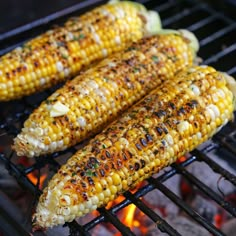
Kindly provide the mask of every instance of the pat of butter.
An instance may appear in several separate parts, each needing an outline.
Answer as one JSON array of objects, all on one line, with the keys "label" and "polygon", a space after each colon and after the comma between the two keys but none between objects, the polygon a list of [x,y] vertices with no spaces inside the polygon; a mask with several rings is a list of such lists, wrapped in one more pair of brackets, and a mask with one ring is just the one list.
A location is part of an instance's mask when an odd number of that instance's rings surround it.
[{"label": "pat of butter", "polygon": [[57,101],[51,108],[50,113],[50,117],[57,117],[65,115],[69,110],[69,108],[61,103],[62,102]]}]

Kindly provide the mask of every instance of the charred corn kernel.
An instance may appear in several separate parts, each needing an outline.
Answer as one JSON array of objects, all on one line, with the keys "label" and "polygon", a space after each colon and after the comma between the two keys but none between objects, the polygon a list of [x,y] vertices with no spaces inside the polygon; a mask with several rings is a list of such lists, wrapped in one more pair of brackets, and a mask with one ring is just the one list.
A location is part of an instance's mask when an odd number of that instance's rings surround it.
[{"label": "charred corn kernel", "polygon": [[[68,20],[62,27],[58,27],[43,34],[19,47],[13,51],[8,53],[0,58],[0,101],[6,101],[19,98],[45,89],[74,76],[83,68],[98,60],[124,48],[133,41],[135,41],[147,35],[156,33],[160,28],[160,20],[157,12],[148,11],[140,4],[124,1],[118,2],[111,4],[106,4],[82,15]],[[122,11],[122,17],[119,15]]]},{"label": "charred corn kernel", "polygon": [[[174,162],[177,158],[190,151],[209,138],[218,131],[220,127],[233,118],[234,103],[233,94],[226,86],[225,76],[212,68],[199,66],[177,75],[174,80],[168,80],[158,87],[137,104],[132,107],[118,119],[110,125],[93,139],[92,139],[88,145],[71,157],[68,161],[51,180],[41,196],[34,217],[34,221],[38,227],[49,227],[72,220],[74,216],[80,216],[92,211],[95,208],[103,206],[118,195],[130,189],[162,168]],[[69,210],[75,206],[84,206],[72,216],[62,211],[65,203],[57,202],[52,202],[50,198],[60,199],[64,194],[67,185],[73,182],[75,184],[71,190],[78,197],[74,198],[73,204],[69,204],[71,196],[65,201]],[[224,93],[224,106],[222,110],[219,106],[222,93]],[[188,93],[195,86],[198,86],[199,93]],[[138,136],[130,136],[129,132],[133,130],[138,131]],[[235,91],[236,82],[231,81],[230,88]],[[148,127],[144,129],[147,119],[153,120]],[[123,149],[117,149],[113,144],[119,142]],[[81,185],[81,181],[86,183],[87,187],[86,192]],[[125,147],[122,145],[124,137],[128,141]],[[181,99],[181,102],[176,102],[187,94],[189,94],[187,99]],[[60,179],[63,185],[58,186],[56,179]],[[106,140],[111,141],[110,145],[103,146]],[[168,93],[168,99],[163,102],[162,98]],[[210,110],[210,120],[203,119],[209,114]],[[90,203],[95,196],[97,201]],[[219,96],[218,100],[213,99],[214,96]],[[216,125],[216,118],[221,122]],[[197,73],[203,73],[200,78]],[[223,91],[220,96],[218,90]],[[154,131],[156,135],[150,135]],[[63,213],[57,214],[58,210]],[[54,215],[54,221],[51,220]],[[102,189],[98,186],[102,185]]]},{"label": "charred corn kernel", "polygon": [[[193,56],[191,47],[188,46],[191,42],[181,35],[171,33],[171,34],[156,35],[143,39],[138,42],[133,44],[124,51],[113,56],[103,61],[93,68],[80,75],[55,92],[34,111],[23,126],[28,130],[23,129],[21,133],[15,138],[14,148],[18,155],[37,156],[65,149],[75,144],[101,130],[109,122],[115,118],[118,114],[126,109],[165,80],[172,77],[170,75],[175,74],[192,64]],[[131,130],[129,135],[134,137],[139,134]],[[172,71],[160,70],[171,65]],[[36,128],[42,128],[41,135],[35,132]],[[58,137],[51,139],[51,135],[50,130],[53,130],[53,134]],[[44,143],[44,149],[40,148],[37,143]],[[52,146],[48,141],[48,138],[55,142]],[[63,145],[57,145],[63,139]],[[147,119],[147,126],[151,125]],[[189,55],[186,60],[185,54]],[[45,121],[47,121],[47,125],[45,127]]]}]

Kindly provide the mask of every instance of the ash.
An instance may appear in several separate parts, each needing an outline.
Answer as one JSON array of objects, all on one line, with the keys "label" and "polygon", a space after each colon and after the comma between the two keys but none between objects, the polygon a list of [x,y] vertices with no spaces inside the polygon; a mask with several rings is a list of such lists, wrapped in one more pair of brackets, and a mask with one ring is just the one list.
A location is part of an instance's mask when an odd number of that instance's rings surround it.
[{"label": "ash", "polygon": [[[167,216],[173,217],[177,216],[179,212],[179,208],[168,198],[162,193],[159,190],[155,189],[144,196],[143,201],[151,208],[153,207],[159,209],[163,216]],[[181,175],[174,175],[174,176],[166,181],[165,182],[165,186],[169,188],[173,192],[179,196],[180,196],[180,187],[179,189]],[[170,167],[168,167],[161,171],[157,174],[153,176],[156,177],[162,175],[162,174],[170,169]]]}]

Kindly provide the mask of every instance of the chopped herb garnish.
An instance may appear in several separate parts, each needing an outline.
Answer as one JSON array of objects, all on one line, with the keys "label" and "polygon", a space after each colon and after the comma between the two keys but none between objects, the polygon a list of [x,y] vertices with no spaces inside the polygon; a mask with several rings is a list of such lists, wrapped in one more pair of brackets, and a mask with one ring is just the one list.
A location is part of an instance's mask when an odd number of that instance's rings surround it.
[{"label": "chopped herb garnish", "polygon": [[140,69],[136,67],[133,69],[133,73],[134,72],[136,73],[140,71]]},{"label": "chopped herb garnish", "polygon": [[104,145],[103,143],[102,148],[105,149],[106,147],[105,143]]},{"label": "chopped herb garnish", "polygon": [[95,176],[95,173],[91,170],[90,169],[86,171],[85,175],[89,177],[91,177]]},{"label": "chopped herb garnish", "polygon": [[79,36],[73,36],[73,40],[79,40],[85,38],[85,35],[81,33]]},{"label": "chopped herb garnish", "polygon": [[99,163],[94,163],[93,166],[94,169],[97,169],[99,167]]},{"label": "chopped herb garnish", "polygon": [[154,55],[153,57],[152,55],[152,60],[157,63],[158,61],[159,63],[159,58],[158,57]]},{"label": "chopped herb garnish", "polygon": [[81,39],[85,38],[85,35],[84,34],[80,34],[79,37],[79,39]]},{"label": "chopped herb garnish", "polygon": [[176,56],[168,56],[166,57],[174,62],[176,62],[178,59],[178,57]]},{"label": "chopped herb garnish", "polygon": [[72,177],[76,175],[76,172],[73,172],[72,175]]},{"label": "chopped herb garnish", "polygon": [[107,83],[109,79],[105,77],[104,76],[104,79]]}]

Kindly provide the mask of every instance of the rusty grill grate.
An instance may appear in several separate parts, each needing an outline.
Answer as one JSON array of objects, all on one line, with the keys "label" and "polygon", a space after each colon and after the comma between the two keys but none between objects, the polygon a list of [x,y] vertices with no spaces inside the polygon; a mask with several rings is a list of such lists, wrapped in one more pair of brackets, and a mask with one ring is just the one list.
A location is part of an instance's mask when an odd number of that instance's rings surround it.
[{"label": "rusty grill grate", "polygon": [[[164,182],[177,174],[181,175],[200,191],[214,201],[233,217],[236,217],[236,208],[226,201],[222,195],[217,193],[189,172],[186,168],[194,162],[203,162],[209,166],[213,171],[218,173],[224,178],[236,186],[236,177],[218,164],[207,155],[213,149],[223,149],[226,156],[235,162],[236,148],[236,122],[229,124],[218,134],[213,139],[211,143],[200,150],[194,150],[184,162],[178,164],[174,164],[166,171],[157,177],[152,177],[146,181],[146,184],[134,193],[128,192],[124,193],[125,200],[114,206],[108,210],[104,208],[98,209],[99,215],[91,221],[81,226],[75,221],[64,226],[69,227],[70,235],[91,235],[89,231],[102,222],[109,222],[123,235],[134,235],[130,228],[126,226],[116,217],[116,213],[133,202],[140,210],[152,220],[161,231],[171,235],[180,235],[175,228],[168,224],[165,220],[146,205],[141,198],[148,193],[156,189],[165,195],[194,220],[213,235],[225,235],[210,222],[209,222],[182,199],[164,185]],[[164,28],[186,28],[194,32],[199,39],[201,47],[199,55],[203,59],[203,63],[211,65],[236,77],[236,67],[234,58],[236,57],[236,44],[235,40],[236,30],[236,21],[219,10],[215,10],[206,3],[202,2],[184,0],[180,1],[164,0],[157,1],[151,0],[138,1],[143,3],[150,9],[157,10],[160,14]],[[17,180],[22,188],[36,196],[40,195],[40,189],[27,178],[27,174],[37,170],[39,180],[42,167],[48,166],[54,173],[60,166],[60,158],[65,155],[69,156],[77,150],[76,146],[66,151],[37,159],[30,166],[25,167],[14,162],[15,153],[11,151],[10,146],[13,138],[20,130],[24,121],[33,109],[56,88],[20,100],[6,103],[0,103],[0,125],[1,129],[0,134],[0,159],[4,164],[10,175],[14,176]],[[71,15],[81,12],[91,4],[98,4],[103,1],[87,1],[87,3],[80,3],[60,11],[56,13],[27,25],[5,33],[0,36],[1,45],[0,50],[0,55],[21,43],[28,38],[44,30],[50,25],[60,21]],[[11,219],[8,214],[0,208],[1,215],[0,220],[8,224],[15,229],[14,235],[29,235],[28,229]],[[9,227],[3,225],[0,226],[7,235]],[[45,27],[45,22],[49,22],[46,26]]]}]

